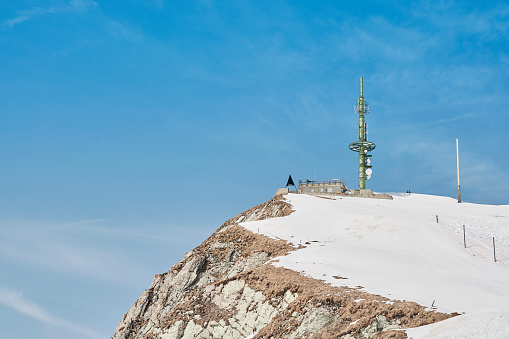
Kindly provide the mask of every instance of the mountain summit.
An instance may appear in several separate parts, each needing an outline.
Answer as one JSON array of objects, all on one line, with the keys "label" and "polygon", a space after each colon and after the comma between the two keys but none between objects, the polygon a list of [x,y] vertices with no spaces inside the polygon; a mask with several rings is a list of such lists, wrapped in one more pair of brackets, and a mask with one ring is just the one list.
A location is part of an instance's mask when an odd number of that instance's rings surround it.
[{"label": "mountain summit", "polygon": [[[458,203],[450,198],[415,194],[394,195],[394,200],[339,196],[322,197],[299,194],[278,195],[227,221],[199,246],[188,253],[166,273],[156,275],[152,284],[139,298],[121,320],[111,339],[130,338],[394,338],[509,338],[509,205],[497,206]],[[494,258],[491,246],[493,239],[497,246]],[[463,224],[465,228],[465,244],[463,240]]]}]

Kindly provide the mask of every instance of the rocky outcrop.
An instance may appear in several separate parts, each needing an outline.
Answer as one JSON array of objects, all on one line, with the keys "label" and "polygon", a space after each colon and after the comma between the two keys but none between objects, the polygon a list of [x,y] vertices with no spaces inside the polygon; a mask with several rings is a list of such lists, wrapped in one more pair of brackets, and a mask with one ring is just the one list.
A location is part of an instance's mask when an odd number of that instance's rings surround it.
[{"label": "rocky outcrop", "polygon": [[[204,292],[204,287],[212,283],[235,276],[239,273],[250,270],[262,264],[272,257],[286,254],[295,247],[281,240],[276,241],[264,236],[254,234],[238,225],[240,222],[259,220],[289,215],[292,211],[290,205],[283,200],[281,196],[277,196],[244,212],[227,221],[199,246],[192,251],[187,253],[184,258],[170,268],[168,272],[156,275],[150,288],[145,291],[125,315],[111,338],[145,338],[149,336],[156,336],[162,325],[167,326],[169,315],[177,313],[183,306],[188,304],[190,297]],[[178,334],[184,323],[180,322],[170,329]]]},{"label": "rocky outcrop", "polygon": [[302,276],[297,272],[272,266],[268,261],[272,258],[284,255],[299,248],[287,242],[252,233],[238,224],[243,222],[288,216],[292,211],[291,206],[279,195],[268,201],[240,214],[226,222],[199,246],[187,254],[166,273],[156,275],[150,288],[146,290],[123,317],[111,339],[146,338],[178,339],[183,338],[406,338],[405,332],[394,329],[418,326],[442,320],[451,316],[430,311],[415,303],[389,300],[380,296],[367,294],[358,289],[333,287],[321,281]]},{"label": "rocky outcrop", "polygon": [[165,339],[190,338],[198,337],[203,338],[243,338],[255,333],[270,323],[277,314],[284,311],[297,296],[288,291],[281,297],[268,300],[261,291],[253,290],[243,279],[237,279],[215,284],[210,284],[199,294],[195,295],[190,299],[191,303],[185,303],[169,314],[163,320],[164,325],[162,329],[155,330],[154,333]]}]

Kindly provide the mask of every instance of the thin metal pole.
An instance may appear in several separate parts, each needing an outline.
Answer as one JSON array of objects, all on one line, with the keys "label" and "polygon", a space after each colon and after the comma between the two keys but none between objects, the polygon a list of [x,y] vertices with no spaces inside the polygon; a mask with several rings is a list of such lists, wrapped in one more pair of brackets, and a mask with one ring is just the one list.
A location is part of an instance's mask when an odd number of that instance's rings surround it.
[{"label": "thin metal pole", "polygon": [[465,225],[463,225],[464,240],[464,248],[466,248],[466,242],[465,229]]},{"label": "thin metal pole", "polygon": [[496,258],[495,245],[495,239],[493,236],[493,250],[494,258],[494,262],[496,262]]},{"label": "thin metal pole", "polygon": [[458,139],[456,139],[457,158],[457,171],[458,189],[458,203],[461,203],[461,196],[460,185],[459,168],[459,154]]}]

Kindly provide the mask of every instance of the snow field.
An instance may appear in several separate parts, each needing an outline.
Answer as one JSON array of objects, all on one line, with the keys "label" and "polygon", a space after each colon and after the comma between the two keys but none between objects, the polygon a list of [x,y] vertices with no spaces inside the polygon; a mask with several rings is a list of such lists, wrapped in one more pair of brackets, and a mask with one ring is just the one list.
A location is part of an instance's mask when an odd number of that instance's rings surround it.
[{"label": "snow field", "polygon": [[[282,266],[337,286],[361,287],[364,291],[393,299],[414,301],[424,306],[433,306],[440,312],[456,312],[465,314],[442,322],[407,331],[410,338],[503,338],[509,338],[509,205],[497,206],[463,203],[459,204],[451,198],[416,194],[406,195],[395,195],[393,200],[341,197],[334,200],[303,195],[289,194],[284,197],[296,211],[287,217],[242,223],[249,230],[285,240],[306,247],[279,258],[274,266]],[[493,262],[493,253],[488,244],[494,235],[497,248],[497,263]],[[463,246],[463,236],[462,225],[467,225],[467,250]]]}]

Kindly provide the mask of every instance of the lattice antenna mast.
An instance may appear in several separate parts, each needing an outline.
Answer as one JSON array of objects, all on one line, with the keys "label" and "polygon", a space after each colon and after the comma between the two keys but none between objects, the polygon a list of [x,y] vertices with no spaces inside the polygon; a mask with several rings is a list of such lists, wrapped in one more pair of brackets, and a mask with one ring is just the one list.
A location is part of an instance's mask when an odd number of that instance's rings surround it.
[{"label": "lattice antenna mast", "polygon": [[375,144],[367,140],[367,125],[365,122],[365,116],[369,111],[369,106],[366,102],[363,95],[363,76],[360,79],[360,96],[358,100],[358,104],[355,106],[355,110],[359,115],[359,127],[358,125],[359,140],[351,143],[349,147],[351,150],[359,153],[359,189],[361,190],[366,189],[366,180],[370,178],[372,172],[370,163],[371,161],[371,155],[367,153],[374,150],[376,146]]}]

